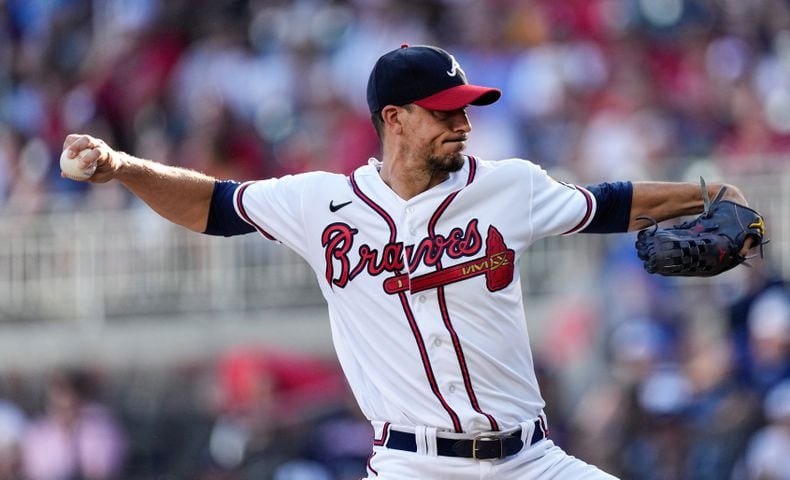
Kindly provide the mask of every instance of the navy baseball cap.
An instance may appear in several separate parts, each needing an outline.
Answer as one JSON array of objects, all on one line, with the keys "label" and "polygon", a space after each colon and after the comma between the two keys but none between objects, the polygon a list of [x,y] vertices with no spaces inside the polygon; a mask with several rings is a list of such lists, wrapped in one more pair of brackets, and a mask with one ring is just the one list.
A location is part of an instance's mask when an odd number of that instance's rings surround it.
[{"label": "navy baseball cap", "polygon": [[454,110],[470,105],[489,105],[498,100],[502,94],[499,89],[469,84],[465,73],[453,56],[441,48],[430,46],[411,46],[404,44],[400,48],[387,53],[380,57],[373,68],[367,86],[367,101],[371,113],[380,111],[387,105],[401,106],[412,103],[431,110],[447,111]]}]

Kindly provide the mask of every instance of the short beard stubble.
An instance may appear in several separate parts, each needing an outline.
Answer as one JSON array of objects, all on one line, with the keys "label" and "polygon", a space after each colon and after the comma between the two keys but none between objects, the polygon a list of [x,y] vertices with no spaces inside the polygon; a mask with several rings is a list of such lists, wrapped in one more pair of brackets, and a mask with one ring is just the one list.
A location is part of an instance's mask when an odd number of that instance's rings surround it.
[{"label": "short beard stubble", "polygon": [[459,152],[448,155],[442,156],[433,155],[428,157],[427,166],[428,170],[433,174],[440,173],[451,173],[459,171],[463,166],[465,161],[462,153]]}]

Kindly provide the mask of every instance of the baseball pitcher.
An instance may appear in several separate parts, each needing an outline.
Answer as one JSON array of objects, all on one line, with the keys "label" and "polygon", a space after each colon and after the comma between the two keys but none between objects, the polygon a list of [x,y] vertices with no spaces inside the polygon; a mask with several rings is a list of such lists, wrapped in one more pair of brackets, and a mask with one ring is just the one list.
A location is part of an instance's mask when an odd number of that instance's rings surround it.
[{"label": "baseball pitcher", "polygon": [[[87,182],[119,181],[165,218],[197,232],[226,236],[255,233],[295,250],[313,267],[329,310],[334,347],[357,402],[375,430],[367,478],[396,479],[605,479],[614,477],[567,454],[552,442],[533,363],[523,304],[519,262],[529,245],[543,237],[578,233],[607,233],[642,229],[636,249],[650,271],[670,275],[718,273],[743,261],[749,248],[763,243],[764,223],[736,187],[719,185],[698,186],[693,184],[621,181],[583,187],[556,181],[536,164],[519,158],[491,161],[463,153],[472,128],[466,108],[496,103],[502,93],[498,89],[472,85],[454,57],[438,47],[405,45],[380,57],[369,76],[366,99],[383,151],[348,176],[321,171],[244,183],[220,181],[200,173],[140,159],[118,151],[89,135],[69,135],[63,144],[68,156],[75,158],[84,150],[80,167],[97,167]],[[702,213],[699,219],[668,231],[649,226],[667,219]]]}]

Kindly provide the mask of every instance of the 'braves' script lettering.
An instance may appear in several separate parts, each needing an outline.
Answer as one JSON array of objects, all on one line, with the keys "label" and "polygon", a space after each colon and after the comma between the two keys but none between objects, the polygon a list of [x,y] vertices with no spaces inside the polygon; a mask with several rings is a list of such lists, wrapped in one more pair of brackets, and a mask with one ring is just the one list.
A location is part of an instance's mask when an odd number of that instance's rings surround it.
[{"label": "'braves' script lettering", "polygon": [[357,249],[358,259],[353,266],[349,254],[352,250],[358,230],[344,223],[334,223],[327,226],[322,234],[322,245],[325,249],[326,272],[325,273],[327,282],[338,287],[344,287],[359,274],[365,271],[373,277],[385,272],[402,272],[408,264],[409,271],[414,271],[421,263],[428,266],[436,266],[444,256],[454,259],[476,255],[480,250],[483,243],[478,228],[478,219],[472,219],[465,228],[453,228],[446,236],[440,235],[424,238],[415,245],[404,246],[402,242],[388,243],[382,246],[380,250],[363,243]]},{"label": "'braves' script lettering", "polygon": [[[358,233],[357,229],[352,228],[348,225],[343,223],[334,223],[327,226],[322,235],[322,245],[325,249],[326,273],[327,281],[343,288],[348,283],[349,261],[347,254],[353,244],[353,238]],[[335,279],[333,268],[336,259],[340,265],[340,276]]]}]

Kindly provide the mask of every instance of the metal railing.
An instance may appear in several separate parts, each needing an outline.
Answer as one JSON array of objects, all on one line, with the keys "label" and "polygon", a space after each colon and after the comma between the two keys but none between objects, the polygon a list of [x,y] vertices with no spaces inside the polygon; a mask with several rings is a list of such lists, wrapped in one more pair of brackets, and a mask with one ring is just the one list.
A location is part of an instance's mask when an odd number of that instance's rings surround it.
[{"label": "metal railing", "polygon": [[[264,240],[256,234],[226,239],[196,234],[171,224],[145,209],[40,214],[35,216],[0,215],[0,323],[27,322],[85,322],[95,325],[129,317],[245,312],[275,308],[317,306],[323,303],[314,273],[302,259],[284,247]],[[523,259],[523,286],[527,295],[559,295],[573,282],[594,277],[610,238],[590,235],[578,235],[573,237],[545,239],[535,244]],[[790,210],[790,174],[745,177],[733,181],[742,188],[753,205],[765,213],[772,242],[768,249],[768,262],[785,277],[790,277],[790,225],[787,221]]]}]

